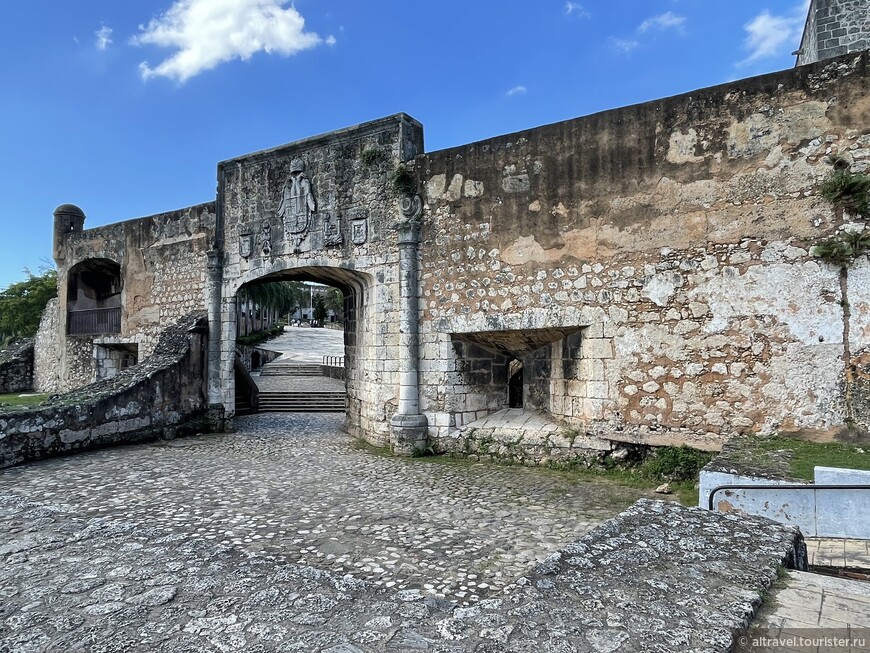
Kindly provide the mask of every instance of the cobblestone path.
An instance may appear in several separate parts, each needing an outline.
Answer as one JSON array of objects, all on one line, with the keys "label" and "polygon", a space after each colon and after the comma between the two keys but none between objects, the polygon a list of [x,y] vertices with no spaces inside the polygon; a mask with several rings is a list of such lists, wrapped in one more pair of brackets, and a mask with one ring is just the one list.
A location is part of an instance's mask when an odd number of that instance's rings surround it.
[{"label": "cobblestone path", "polygon": [[[162,443],[115,448],[0,471],[0,651],[77,650],[68,642],[63,649],[44,646],[68,630],[81,634],[90,622],[121,611],[138,610],[145,626],[159,631],[163,622],[181,609],[188,619],[214,602],[208,589],[240,583],[237,565],[272,570],[298,565],[334,572],[335,578],[347,573],[394,591],[417,589],[468,605],[493,595],[542,559],[634,501],[643,491],[602,483],[577,483],[544,470],[425,459],[396,459],[361,448],[341,432],[342,415],[272,414],[238,418],[236,434],[204,436]],[[246,601],[242,584],[234,591]]]}]

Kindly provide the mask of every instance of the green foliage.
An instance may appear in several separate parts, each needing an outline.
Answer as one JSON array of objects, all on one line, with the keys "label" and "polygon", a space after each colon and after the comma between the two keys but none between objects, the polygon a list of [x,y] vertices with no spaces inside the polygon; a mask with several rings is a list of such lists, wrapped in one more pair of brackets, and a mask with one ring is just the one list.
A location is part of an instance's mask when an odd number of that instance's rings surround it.
[{"label": "green foliage", "polygon": [[657,448],[643,463],[640,468],[640,473],[644,476],[653,480],[670,481],[688,481],[697,479],[701,469],[712,459],[713,454],[700,451],[683,445],[678,447],[669,446]]},{"label": "green foliage", "polygon": [[836,169],[819,187],[819,194],[836,207],[841,208],[849,213],[866,218],[870,216],[870,176],[852,174],[848,169]]},{"label": "green foliage", "polygon": [[237,343],[244,345],[254,345],[269,339],[283,333],[284,327],[284,323],[282,322],[268,329],[237,338]]},{"label": "green foliage", "polygon": [[0,394],[0,407],[13,406],[11,407],[25,406],[23,407],[37,406],[48,398],[48,394],[26,394],[14,393],[12,394]]},{"label": "green foliage", "polygon": [[336,288],[330,288],[325,295],[326,307],[336,315],[336,319],[343,322],[344,296],[342,291]]},{"label": "green foliage", "polygon": [[33,274],[28,270],[24,270],[28,278],[23,281],[12,284],[0,293],[0,342],[14,338],[34,336],[38,329],[42,313],[49,300],[57,296],[57,276],[55,270],[45,270],[39,276]]},{"label": "green foliage", "polygon": [[772,452],[782,452],[786,454],[791,475],[798,479],[813,480],[815,466],[835,467],[862,470],[870,470],[870,451],[863,447],[840,443],[820,443],[779,436],[756,438],[751,444],[755,456],[765,457]]},{"label": "green foliage", "polygon": [[272,282],[246,286],[238,291],[238,301],[245,301],[249,300],[260,309],[275,309],[280,315],[295,311],[307,296],[302,284],[298,282]]},{"label": "green foliage", "polygon": [[359,158],[366,166],[371,166],[380,161],[383,156],[383,152],[379,148],[371,147],[372,148],[367,148],[362,151]]},{"label": "green foliage", "polygon": [[322,324],[326,319],[328,312],[326,301],[322,294],[316,294],[313,299],[313,316],[316,322]]},{"label": "green foliage", "polygon": [[864,231],[857,232],[853,231],[846,231],[820,241],[812,248],[811,253],[817,257],[834,264],[844,266],[856,258],[866,253],[870,248],[870,234]]},{"label": "green foliage", "polygon": [[394,191],[401,195],[412,195],[416,192],[417,188],[416,180],[412,172],[407,166],[400,164],[395,169],[392,176],[392,184]]}]

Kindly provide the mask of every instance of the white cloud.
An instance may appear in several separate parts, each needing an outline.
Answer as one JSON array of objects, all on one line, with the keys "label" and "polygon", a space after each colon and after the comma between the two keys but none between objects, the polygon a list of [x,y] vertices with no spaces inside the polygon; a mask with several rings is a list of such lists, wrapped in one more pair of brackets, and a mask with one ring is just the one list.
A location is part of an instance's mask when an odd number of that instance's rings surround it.
[{"label": "white cloud", "polygon": [[610,42],[613,48],[625,55],[629,54],[640,45],[640,42],[636,40],[616,38],[611,38]]},{"label": "white cloud", "polygon": [[112,28],[103,25],[100,29],[95,32],[97,49],[102,50],[106,50],[114,41],[110,38],[113,31]]},{"label": "white cloud", "polygon": [[590,17],[589,12],[585,9],[583,5],[575,2],[568,1],[565,5],[565,15],[575,15],[578,17]]},{"label": "white cloud", "polygon": [[332,35],[329,35],[324,41],[326,45],[331,46],[329,47],[334,46],[337,42],[336,38]]},{"label": "white cloud", "polygon": [[508,97],[527,93],[527,87],[519,85],[508,90],[506,94]]},{"label": "white cloud", "polygon": [[304,19],[292,5],[286,8],[289,0],[177,0],[166,12],[140,27],[141,33],[130,40],[134,45],[154,45],[176,50],[173,54],[153,68],[146,61],[139,65],[143,79],[161,76],[183,82],[222,63],[236,59],[247,60],[257,52],[276,53],[286,56],[314,47],[323,41],[316,33],[304,31]]},{"label": "white cloud", "polygon": [[744,48],[750,51],[748,57],[737,65],[745,65],[763,59],[787,53],[796,48],[800,41],[806,17],[809,0],[801,0],[793,10],[783,15],[772,15],[767,9],[743,26],[747,33],[744,43]]},{"label": "white cloud", "polygon": [[682,29],[686,21],[685,17],[677,15],[670,11],[659,15],[653,16],[645,20],[638,28],[638,33],[644,33],[650,30]]}]

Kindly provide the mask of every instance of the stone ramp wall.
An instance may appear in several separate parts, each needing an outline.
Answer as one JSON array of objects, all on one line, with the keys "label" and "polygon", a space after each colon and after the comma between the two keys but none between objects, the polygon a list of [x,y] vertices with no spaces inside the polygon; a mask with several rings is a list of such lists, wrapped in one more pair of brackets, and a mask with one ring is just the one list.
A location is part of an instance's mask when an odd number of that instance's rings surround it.
[{"label": "stone ramp wall", "polygon": [[0,394],[20,392],[31,390],[33,386],[34,346],[34,339],[27,339],[10,344],[6,349],[0,351]]},{"label": "stone ramp wall", "polygon": [[207,404],[204,389],[205,345],[207,336],[202,315],[190,314],[163,332],[152,356],[142,363],[123,371],[113,378],[95,383],[68,394],[54,398],[38,409],[19,409],[0,412],[0,469],[32,460],[109,445],[131,443],[203,430]]}]

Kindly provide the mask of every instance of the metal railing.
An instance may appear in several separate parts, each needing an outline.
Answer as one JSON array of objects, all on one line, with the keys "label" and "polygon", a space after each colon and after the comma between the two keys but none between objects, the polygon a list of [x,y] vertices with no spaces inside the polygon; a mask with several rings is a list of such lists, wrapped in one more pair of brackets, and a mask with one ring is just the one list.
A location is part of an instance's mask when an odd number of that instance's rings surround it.
[{"label": "metal railing", "polygon": [[68,310],[68,335],[86,335],[113,334],[121,332],[121,307],[111,308],[79,310]]},{"label": "metal railing", "polygon": [[339,367],[343,368],[345,365],[344,360],[344,356],[328,356],[324,355],[322,358],[322,365],[330,367]]},{"label": "metal railing", "polygon": [[849,484],[841,485],[789,484],[736,484],[734,485],[724,485],[715,487],[711,490],[708,501],[708,510],[714,510],[714,498],[717,493],[721,491],[732,490],[795,490],[806,491],[810,490],[814,491],[819,490],[870,490],[870,485]]}]

